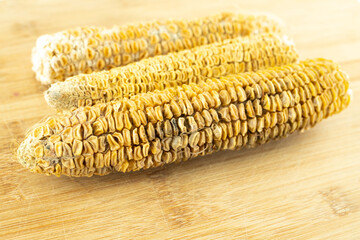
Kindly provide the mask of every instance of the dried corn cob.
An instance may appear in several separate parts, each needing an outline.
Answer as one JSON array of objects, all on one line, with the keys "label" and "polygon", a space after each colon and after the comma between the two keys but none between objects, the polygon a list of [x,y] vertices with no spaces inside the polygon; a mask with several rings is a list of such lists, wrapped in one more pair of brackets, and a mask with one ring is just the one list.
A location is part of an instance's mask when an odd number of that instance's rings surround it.
[{"label": "dried corn cob", "polygon": [[279,36],[271,34],[260,35],[241,38],[237,38],[218,43],[201,46],[193,49],[147,59],[125,66],[111,69],[110,71],[105,71],[84,75],[80,75],[69,78],[66,81],[53,84],[45,93],[45,98],[49,105],[57,109],[66,109],[103,102],[108,102],[120,98],[127,97],[140,92],[145,92],[164,89],[168,87],[202,81],[207,77],[218,77],[233,73],[238,73],[248,71],[254,71],[268,67],[277,66],[285,64],[293,63],[299,58],[292,42],[288,40],[286,36]]},{"label": "dried corn cob", "polygon": [[266,16],[261,16],[228,13],[224,13],[213,16],[190,20],[170,20],[161,22],[157,21],[143,24],[123,26],[122,27],[116,26],[110,29],[99,27],[86,27],[73,29],[61,32],[51,35],[40,36],[32,53],[33,70],[36,74],[36,78],[44,84],[49,84],[58,81],[63,81],[68,77],[76,75],[80,73],[88,73],[123,65],[145,58],[157,55],[161,55],[177,51],[236,37],[267,32],[273,32],[278,33],[282,31],[277,21]]},{"label": "dried corn cob", "polygon": [[32,171],[42,173],[59,175],[80,176],[104,175],[114,171],[126,172],[160,166],[168,163],[184,161],[194,156],[209,154],[220,150],[241,148],[247,146],[252,147],[285,136],[298,130],[310,128],[323,119],[341,111],[349,104],[348,85],[347,75],[339,69],[338,65],[329,60],[318,59],[304,61],[299,64],[292,64],[260,71],[230,75],[219,78],[210,78],[195,84],[135,95],[130,98],[90,107],[81,107],[71,112],[61,113],[49,119],[32,130],[18,149],[18,157],[20,162]]}]

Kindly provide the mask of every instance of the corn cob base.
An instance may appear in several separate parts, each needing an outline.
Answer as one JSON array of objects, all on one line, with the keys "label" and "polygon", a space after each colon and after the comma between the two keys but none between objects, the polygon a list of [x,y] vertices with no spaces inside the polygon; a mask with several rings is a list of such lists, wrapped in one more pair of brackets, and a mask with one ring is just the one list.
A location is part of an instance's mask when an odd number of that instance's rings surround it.
[{"label": "corn cob base", "polygon": [[238,149],[246,146],[251,147],[286,136],[294,132],[312,127],[323,119],[341,111],[350,103],[347,75],[331,60],[317,59],[261,71],[231,75],[219,78],[210,78],[197,84],[184,85],[180,87],[136,95],[129,99],[77,109],[66,114],[61,114],[49,119],[32,130],[18,149],[18,160],[33,172],[58,175],[79,176],[103,175],[117,171],[126,172],[155,167],[174,162],[185,161],[196,156],[210,154],[217,151]]}]

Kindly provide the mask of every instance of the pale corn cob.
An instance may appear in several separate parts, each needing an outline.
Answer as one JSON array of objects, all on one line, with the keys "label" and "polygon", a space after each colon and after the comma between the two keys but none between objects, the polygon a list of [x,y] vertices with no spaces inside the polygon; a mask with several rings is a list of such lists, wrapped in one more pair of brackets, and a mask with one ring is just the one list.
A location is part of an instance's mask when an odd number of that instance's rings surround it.
[{"label": "pale corn cob", "polygon": [[49,35],[42,35],[37,41],[32,53],[33,70],[36,74],[36,78],[44,84],[49,84],[58,81],[63,81],[68,77],[83,73],[88,73],[123,65],[145,58],[177,51],[236,37],[269,32],[279,33],[283,30],[278,21],[263,15],[249,15],[229,13],[222,14],[189,20],[179,20],[157,21],[142,24],[122,26],[116,26],[110,29],[102,27],[85,27],[72,29]]},{"label": "pale corn cob", "polygon": [[339,69],[338,65],[329,60],[316,59],[260,71],[230,75],[219,78],[210,78],[195,84],[135,95],[130,98],[90,107],[81,107],[71,112],[61,113],[45,121],[30,131],[18,150],[19,161],[33,172],[59,175],[80,176],[104,175],[116,171],[127,172],[161,166],[167,163],[185,161],[193,157],[227,149],[237,149],[247,146],[252,147],[285,136],[298,130],[310,128],[323,119],[341,111],[349,104],[350,98],[348,94],[348,76]]},{"label": "pale corn cob", "polygon": [[45,93],[45,98],[50,106],[60,110],[103,102],[108,102],[119,98],[128,97],[136,93],[158,90],[162,90],[168,87],[173,87],[177,85],[196,83],[208,77],[219,77],[233,73],[237,73],[249,71],[256,71],[264,68],[297,62],[298,55],[292,42],[288,40],[286,36],[280,36],[272,34],[261,34],[261,35],[238,38],[227,40],[223,42],[201,46],[193,49],[147,59],[121,67],[111,69],[110,71],[103,71],[90,74],[84,74],[72,77],[63,82],[59,82],[52,85]]}]

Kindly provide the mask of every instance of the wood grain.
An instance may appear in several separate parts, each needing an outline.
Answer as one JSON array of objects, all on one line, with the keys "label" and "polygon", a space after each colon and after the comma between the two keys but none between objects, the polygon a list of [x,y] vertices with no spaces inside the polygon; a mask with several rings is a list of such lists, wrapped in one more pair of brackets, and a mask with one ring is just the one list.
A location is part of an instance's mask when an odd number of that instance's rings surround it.
[{"label": "wood grain", "polygon": [[[355,0],[343,1],[284,1],[258,0],[254,1],[210,0],[155,1],[135,0],[75,1],[71,0],[41,1],[0,0],[0,182],[0,239],[120,239],[336,239],[360,239],[360,46],[360,2]],[[253,149],[220,153],[163,168],[128,174],[113,174],[109,176],[77,179],[48,177],[31,173],[21,167],[12,157],[15,148],[29,127],[52,112],[43,99],[42,91],[47,89],[35,80],[31,70],[30,55],[37,36],[81,25],[101,25],[105,26],[158,19],[201,16],[216,13],[220,11],[269,12],[281,18],[286,24],[289,35],[294,38],[302,58],[323,57],[334,59],[349,73],[354,96],[351,105],[344,112],[325,121],[312,130]]]}]

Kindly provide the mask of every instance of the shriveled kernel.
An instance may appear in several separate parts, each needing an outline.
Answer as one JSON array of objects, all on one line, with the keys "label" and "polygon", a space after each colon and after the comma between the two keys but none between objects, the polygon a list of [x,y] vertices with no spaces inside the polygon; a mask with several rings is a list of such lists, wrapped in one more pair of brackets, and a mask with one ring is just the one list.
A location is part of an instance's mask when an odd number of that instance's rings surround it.
[{"label": "shriveled kernel", "polygon": [[187,118],[187,124],[189,127],[189,129],[187,129],[191,132],[194,132],[198,130],[198,126],[194,118],[195,117],[190,116],[188,117]]},{"label": "shriveled kernel", "polygon": [[101,121],[96,121],[93,125],[92,127],[94,132],[94,135],[98,136],[104,133],[105,131],[104,126]]},{"label": "shriveled kernel", "polygon": [[165,104],[164,107],[164,114],[165,118],[170,119],[173,117],[173,114],[171,110],[170,104]]},{"label": "shriveled kernel", "polygon": [[44,155],[44,149],[42,145],[38,145],[35,149],[35,157],[38,158],[42,158]]},{"label": "shriveled kernel", "polygon": [[246,120],[247,118],[247,116],[245,110],[245,106],[242,102],[240,105],[239,103],[238,110],[239,114],[239,118],[242,120]]},{"label": "shriveled kernel", "polygon": [[131,146],[132,142],[131,139],[131,134],[130,130],[126,129],[125,128],[122,132],[122,133],[124,140],[124,146]]},{"label": "shriveled kernel", "polygon": [[256,116],[262,116],[262,109],[261,104],[259,99],[255,99],[253,104],[254,110]]},{"label": "shriveled kernel", "polygon": [[135,127],[139,127],[141,123],[140,117],[138,113],[136,111],[132,111],[131,113],[130,111],[130,114],[132,122],[133,123]]},{"label": "shriveled kernel", "polygon": [[171,137],[173,132],[172,129],[172,128],[171,124],[169,120],[166,120],[164,123],[163,129],[164,131],[165,137]]},{"label": "shriveled kernel", "polygon": [[93,155],[94,153],[93,149],[88,141],[84,140],[86,141],[83,141],[83,146],[84,150],[83,148],[83,154],[81,154],[85,156],[89,155]]},{"label": "shriveled kernel", "polygon": [[74,159],[69,158],[65,159],[67,158],[63,158],[61,161],[61,162],[63,166],[63,171],[65,166],[67,168],[69,169],[71,169],[75,168],[75,164],[73,160]]},{"label": "shriveled kernel", "polygon": [[209,112],[211,115],[213,121],[215,122],[219,122],[220,120],[219,119],[218,112],[214,109],[210,109]]},{"label": "shriveled kernel", "polygon": [[235,104],[230,104],[229,108],[229,112],[231,119],[231,120],[235,121],[233,120],[238,120],[239,118],[239,114],[238,109]]},{"label": "shriveled kernel", "polygon": [[201,112],[203,113],[201,113],[203,117],[205,122],[205,126],[209,127],[212,123],[213,119],[210,113],[208,112],[210,111],[205,110],[203,111]]},{"label": "shriveled kernel", "polygon": [[97,137],[95,136],[90,136],[87,140],[91,146],[95,153],[99,151],[99,142]]},{"label": "shriveled kernel", "polygon": [[62,148],[63,156],[66,157],[72,157],[73,155],[72,149],[70,145],[66,143],[63,142],[62,144]]},{"label": "shriveled kernel", "polygon": [[149,123],[147,126],[147,132],[149,140],[151,141],[155,139],[155,129],[152,123]]},{"label": "shriveled kernel", "polygon": [[137,161],[143,159],[142,151],[141,146],[136,146],[134,149],[134,160]]},{"label": "shriveled kernel", "polygon": [[203,129],[205,126],[205,121],[201,114],[198,112],[197,111],[194,115],[194,118],[196,122],[199,129]]},{"label": "shriveled kernel", "polygon": [[77,139],[76,138],[73,142],[73,145],[72,149],[74,156],[80,156],[82,153],[83,148],[83,144],[82,141],[81,141]]},{"label": "shriveled kernel", "polygon": [[62,139],[64,142],[69,143],[73,141],[73,128],[69,127],[67,127],[62,133]]},{"label": "shriveled kernel", "polygon": [[82,140],[83,136],[83,131],[82,126],[81,124],[77,124],[74,128],[73,130],[74,138],[78,140]]},{"label": "shriveled kernel", "polygon": [[223,106],[227,105],[231,102],[231,98],[229,94],[226,90],[221,90],[219,94],[221,102]]},{"label": "shriveled kernel", "polygon": [[252,101],[247,101],[247,103],[245,105],[246,115],[251,118],[255,117],[255,113],[253,103],[252,105]]},{"label": "shriveled kernel", "polygon": [[220,140],[222,135],[222,129],[219,125],[215,125],[213,130],[213,134],[214,140]]},{"label": "shriveled kernel", "polygon": [[113,151],[117,150],[121,147],[120,146],[111,134],[108,134],[106,137],[108,143],[110,147],[110,150]]},{"label": "shriveled kernel", "polygon": [[87,48],[86,52],[86,56],[88,60],[92,60],[93,59],[95,55],[95,51],[91,48]]},{"label": "shriveled kernel", "polygon": [[101,70],[105,68],[105,64],[106,65],[104,60],[103,59],[99,59],[96,64],[97,69]]},{"label": "shriveled kernel", "polygon": [[51,143],[55,143],[60,141],[61,139],[62,138],[58,135],[53,135],[49,138],[49,142]]},{"label": "shriveled kernel", "polygon": [[191,147],[195,147],[198,143],[200,139],[200,133],[198,132],[194,132],[196,133],[192,133],[189,138],[189,144]]},{"label": "shriveled kernel", "polygon": [[185,118],[181,117],[178,119],[178,124],[180,131],[184,133],[185,132],[187,132],[187,127],[185,125]]},{"label": "shriveled kernel", "polygon": [[104,136],[100,136],[99,138],[98,136],[99,148],[99,152],[105,152],[107,150],[108,144],[106,142],[106,137]]},{"label": "shriveled kernel", "polygon": [[220,108],[219,113],[221,120],[223,120],[227,122],[230,122],[231,120],[230,112],[228,107],[225,107],[221,109]]}]

